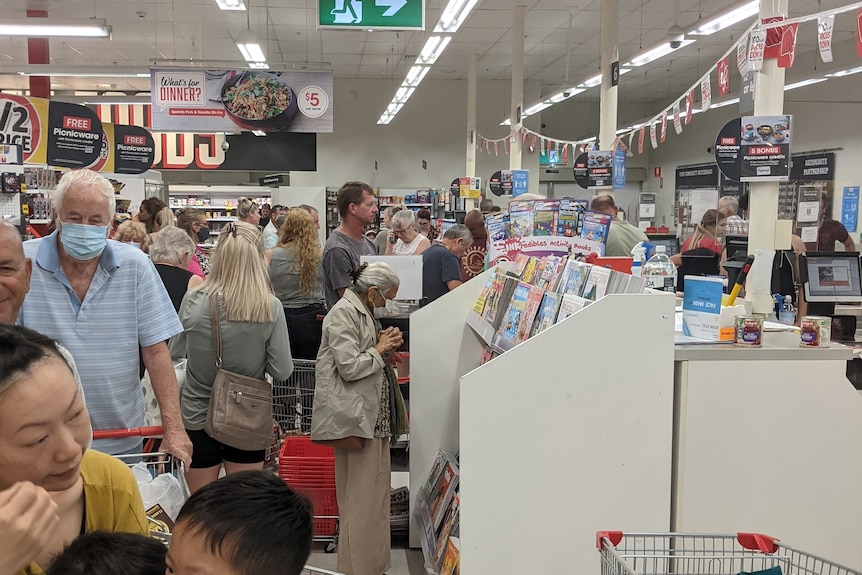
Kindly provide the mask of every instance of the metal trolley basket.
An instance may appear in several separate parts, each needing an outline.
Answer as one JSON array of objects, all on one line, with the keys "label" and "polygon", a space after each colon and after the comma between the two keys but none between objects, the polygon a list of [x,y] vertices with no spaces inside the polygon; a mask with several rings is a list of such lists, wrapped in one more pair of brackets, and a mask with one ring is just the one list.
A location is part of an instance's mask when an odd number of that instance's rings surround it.
[{"label": "metal trolley basket", "polygon": [[310,434],[314,390],[315,386],[315,360],[293,359],[294,370],[289,379],[273,382],[273,410],[274,418],[285,433],[290,434]]},{"label": "metal trolley basket", "polygon": [[783,544],[773,537],[755,533],[716,534],[650,533],[624,533],[620,531],[603,531],[597,533],[597,546],[601,557],[602,575],[733,575],[745,572],[750,573],[779,567],[783,575],[861,575],[857,571]]}]

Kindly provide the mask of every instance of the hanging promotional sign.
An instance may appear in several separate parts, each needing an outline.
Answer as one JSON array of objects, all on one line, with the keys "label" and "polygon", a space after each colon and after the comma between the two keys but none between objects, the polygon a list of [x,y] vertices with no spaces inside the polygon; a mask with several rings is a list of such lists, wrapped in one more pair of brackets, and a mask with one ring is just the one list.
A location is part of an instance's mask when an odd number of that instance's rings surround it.
[{"label": "hanging promotional sign", "polygon": [[786,115],[778,116],[745,116],[741,118],[741,133],[742,147],[740,151],[740,169],[741,181],[772,181],[787,180],[789,176],[790,146],[792,133],[791,126],[791,116]]},{"label": "hanging promotional sign", "polygon": [[238,130],[276,132],[330,133],[333,128],[332,93],[332,72],[312,72],[240,70],[153,69],[151,75],[152,127],[156,130],[202,132],[229,132]]},{"label": "hanging promotional sign", "polygon": [[661,115],[661,121],[660,119],[661,124],[660,135],[660,143],[664,143],[666,139],[667,127],[667,111],[663,111]]},{"label": "hanging promotional sign", "polygon": [[756,30],[751,32],[750,37],[747,64],[747,68],[749,72],[753,72],[762,70],[763,62],[765,56],[766,34],[766,30]]},{"label": "hanging promotional sign", "polygon": [[843,188],[842,211],[841,218],[841,222],[847,230],[851,232],[856,230],[859,205],[860,186],[849,186]]},{"label": "hanging promotional sign", "polygon": [[861,7],[857,13],[856,22],[856,28],[857,50],[857,56],[862,58],[862,9]]},{"label": "hanging promotional sign", "polygon": [[638,155],[643,154],[644,147],[645,131],[644,127],[641,127],[639,131],[638,138]]},{"label": "hanging promotional sign", "polygon": [[30,98],[8,94],[0,94],[0,144],[14,144],[20,146],[22,151],[22,159],[24,163],[43,163],[46,156],[47,139],[45,132],[49,101],[44,99]]},{"label": "hanging promotional sign", "polygon": [[777,58],[777,64],[779,68],[788,68],[792,67],[795,60],[795,56],[798,32],[798,24],[790,24],[783,27],[782,37],[779,54]]},{"label": "hanging promotional sign", "polygon": [[741,76],[743,76],[747,73],[748,69],[747,56],[748,51],[748,47],[747,40],[742,40],[744,41],[740,41],[737,47],[737,64],[738,70]]},{"label": "hanging promotional sign", "polygon": [[506,176],[502,175],[504,171],[497,171],[491,176],[488,183],[490,192],[496,196],[511,195],[512,192],[511,171],[506,170]]},{"label": "hanging promotional sign", "polygon": [[717,65],[718,81],[718,86],[720,95],[723,96],[728,94],[730,81],[729,76],[729,61],[728,57],[725,57],[719,61]]},{"label": "hanging promotional sign", "polygon": [[[784,26],[775,26],[765,30],[764,59],[777,59],[780,53],[783,34],[784,30]],[[785,20],[785,16],[779,15],[761,19],[761,23],[765,25],[771,24]]]},{"label": "hanging promotional sign", "polygon": [[701,84],[701,94],[702,110],[706,111],[710,108],[711,104],[711,82],[710,75],[707,75],[704,79]]},{"label": "hanging promotional sign", "polygon": [[686,108],[685,125],[688,125],[690,122],[693,114],[694,98],[694,89],[690,89],[686,97]]},{"label": "hanging promotional sign", "polygon": [[653,149],[657,149],[658,145],[656,125],[655,122],[651,122],[649,127],[650,133],[650,142]]},{"label": "hanging promotional sign", "polygon": [[831,152],[801,155],[795,155],[791,157],[790,180],[795,181],[831,181],[835,179],[835,154]]},{"label": "hanging promotional sign", "polygon": [[830,63],[833,61],[832,50],[832,35],[834,24],[834,15],[818,18],[818,47],[821,58],[824,63]]},{"label": "hanging promotional sign", "polygon": [[678,167],[675,171],[675,184],[677,189],[711,188],[718,185],[718,169],[716,165],[706,164],[702,165],[694,165]]},{"label": "hanging promotional sign", "polygon": [[621,190],[625,188],[626,184],[626,163],[627,155],[625,150],[619,145],[613,153],[613,167],[612,171],[613,177],[613,184],[612,186],[614,190]]},{"label": "hanging promotional sign", "polygon": [[727,123],[720,131],[716,139],[714,150],[715,159],[718,168],[727,179],[735,181],[740,181],[741,176],[740,165],[740,155],[741,147],[740,138],[741,120],[737,118]]},{"label": "hanging promotional sign", "polygon": [[754,88],[755,90],[754,72],[748,72],[742,77],[741,81],[739,97],[739,107],[740,115],[750,115],[754,113]]},{"label": "hanging promotional sign", "polygon": [[150,169],[155,158],[155,143],[153,137],[146,129],[135,126],[116,126],[112,124],[102,124],[109,146],[107,146],[108,154],[106,165],[101,171],[123,174],[141,174]]},{"label": "hanging promotional sign", "polygon": [[675,132],[678,136],[682,133],[682,122],[680,104],[679,100],[674,103],[673,110],[673,123]]},{"label": "hanging promotional sign", "polygon": [[[578,185],[585,189],[589,188],[588,153],[582,153],[576,158],[574,162],[573,175],[575,180]],[[641,137],[641,149],[642,147],[642,142],[643,138]],[[641,130],[641,135],[644,133]]]},{"label": "hanging promotional sign", "polygon": [[608,189],[613,187],[613,152],[609,150],[596,150],[588,152],[588,188],[593,189]]}]

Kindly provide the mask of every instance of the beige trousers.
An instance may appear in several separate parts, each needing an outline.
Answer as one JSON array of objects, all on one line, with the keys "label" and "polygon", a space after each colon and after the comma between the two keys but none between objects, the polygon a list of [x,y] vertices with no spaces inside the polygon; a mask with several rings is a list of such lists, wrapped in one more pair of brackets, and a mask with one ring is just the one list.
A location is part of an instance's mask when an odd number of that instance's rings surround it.
[{"label": "beige trousers", "polygon": [[347,575],[382,575],[391,567],[390,540],[390,500],[391,478],[390,441],[386,439],[366,440],[364,448],[356,452],[335,448],[336,484],[339,512],[338,571]]}]

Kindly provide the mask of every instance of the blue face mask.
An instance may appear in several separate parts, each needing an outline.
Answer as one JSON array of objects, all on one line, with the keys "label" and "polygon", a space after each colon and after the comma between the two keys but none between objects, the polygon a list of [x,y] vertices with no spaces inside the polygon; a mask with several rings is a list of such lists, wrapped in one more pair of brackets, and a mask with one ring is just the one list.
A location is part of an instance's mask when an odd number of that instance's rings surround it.
[{"label": "blue face mask", "polygon": [[65,251],[73,258],[80,261],[90,260],[100,255],[106,246],[107,238],[107,226],[100,226],[61,222],[60,235],[60,241]]}]

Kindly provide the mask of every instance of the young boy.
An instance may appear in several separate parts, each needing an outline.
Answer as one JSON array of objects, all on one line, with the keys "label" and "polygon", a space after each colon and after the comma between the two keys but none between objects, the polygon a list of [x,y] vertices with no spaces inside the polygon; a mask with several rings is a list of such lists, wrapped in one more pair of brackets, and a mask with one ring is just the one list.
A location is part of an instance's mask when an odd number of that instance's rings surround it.
[{"label": "young boy", "polygon": [[191,496],[178,515],[166,561],[168,575],[184,575],[203,573],[218,575],[300,574],[310,553],[313,533],[312,507],[307,499],[294,491],[271,473],[263,471],[249,471],[233,474],[204,486]]}]

